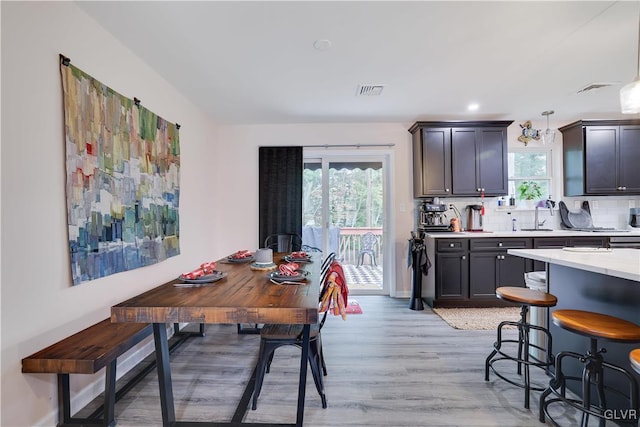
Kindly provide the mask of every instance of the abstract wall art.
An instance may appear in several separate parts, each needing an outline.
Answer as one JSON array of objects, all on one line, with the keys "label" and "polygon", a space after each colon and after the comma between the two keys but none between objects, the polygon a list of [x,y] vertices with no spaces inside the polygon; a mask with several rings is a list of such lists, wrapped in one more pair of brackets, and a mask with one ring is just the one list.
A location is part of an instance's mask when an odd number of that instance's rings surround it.
[{"label": "abstract wall art", "polygon": [[140,105],[139,100],[126,98],[72,65],[68,59],[61,55],[61,71],[63,91],[66,158],[66,193],[69,247],[73,285],[121,272],[157,263],[180,253],[179,242],[180,151],[178,125],[170,123]]}]

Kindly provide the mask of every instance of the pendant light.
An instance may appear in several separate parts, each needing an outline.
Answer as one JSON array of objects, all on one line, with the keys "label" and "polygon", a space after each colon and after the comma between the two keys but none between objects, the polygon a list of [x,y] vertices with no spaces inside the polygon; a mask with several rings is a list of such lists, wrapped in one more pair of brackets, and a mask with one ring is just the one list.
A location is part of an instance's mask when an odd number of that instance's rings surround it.
[{"label": "pendant light", "polygon": [[555,113],[554,112],[553,110],[549,110],[541,113],[542,115],[547,117],[547,126],[546,130],[542,133],[542,143],[550,145],[554,143],[555,139],[556,131],[551,129],[550,130],[549,121],[549,116]]},{"label": "pendant light", "polygon": [[635,114],[640,113],[640,14],[639,17],[639,23],[638,27],[639,31],[638,36],[638,73],[632,82],[622,87],[620,91],[620,98],[621,112],[624,114]]}]

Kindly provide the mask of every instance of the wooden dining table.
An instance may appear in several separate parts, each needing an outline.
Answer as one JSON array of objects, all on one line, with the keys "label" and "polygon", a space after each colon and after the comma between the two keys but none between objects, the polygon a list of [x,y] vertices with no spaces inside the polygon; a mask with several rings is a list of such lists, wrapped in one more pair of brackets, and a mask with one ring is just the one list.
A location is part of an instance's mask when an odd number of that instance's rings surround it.
[{"label": "wooden dining table", "polygon": [[[268,279],[269,271],[251,269],[251,262],[243,263],[231,262],[224,258],[216,262],[216,270],[227,274],[221,280],[196,287],[182,287],[183,282],[177,278],[112,307],[111,322],[152,323],[153,327],[163,426],[228,426],[255,425],[302,426],[303,420],[309,346],[310,325],[318,323],[319,286],[321,257],[317,254],[312,254],[311,263],[300,263],[300,269],[308,272],[306,279],[298,284],[274,284]],[[296,423],[269,424],[243,423],[255,382],[255,368],[230,422],[193,422],[176,420],[170,365],[166,323],[281,324],[303,324],[303,342],[301,354]],[[274,254],[274,263],[279,264],[285,254]]]}]

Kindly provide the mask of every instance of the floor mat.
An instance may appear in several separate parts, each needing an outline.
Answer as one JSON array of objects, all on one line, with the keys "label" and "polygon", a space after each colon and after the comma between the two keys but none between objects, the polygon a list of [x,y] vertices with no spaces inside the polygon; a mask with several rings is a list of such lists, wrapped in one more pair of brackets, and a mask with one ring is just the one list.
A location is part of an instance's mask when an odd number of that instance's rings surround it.
[{"label": "floor mat", "polygon": [[437,314],[448,324],[455,329],[466,330],[495,330],[500,322],[507,320],[512,321],[516,321],[520,320],[520,307],[501,307],[499,308],[434,308],[433,311]]}]

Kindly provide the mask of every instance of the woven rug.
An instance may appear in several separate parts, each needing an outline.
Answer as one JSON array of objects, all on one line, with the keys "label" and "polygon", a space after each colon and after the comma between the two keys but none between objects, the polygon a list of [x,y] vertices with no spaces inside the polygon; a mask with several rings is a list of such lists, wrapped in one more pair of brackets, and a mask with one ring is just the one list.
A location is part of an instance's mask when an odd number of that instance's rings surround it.
[{"label": "woven rug", "polygon": [[520,319],[520,307],[501,307],[499,308],[434,308],[433,311],[443,319],[448,324],[455,329],[466,330],[495,330],[500,322],[507,320],[516,321]]}]

